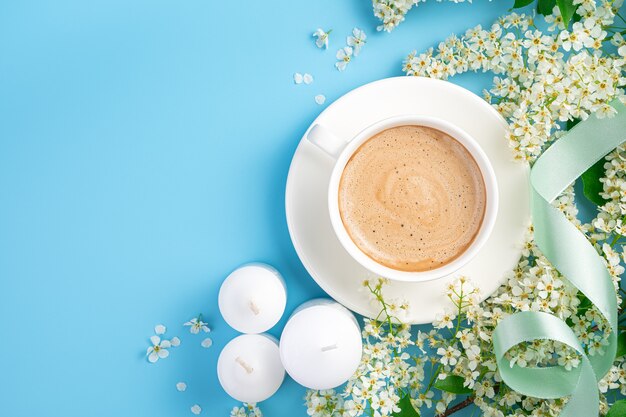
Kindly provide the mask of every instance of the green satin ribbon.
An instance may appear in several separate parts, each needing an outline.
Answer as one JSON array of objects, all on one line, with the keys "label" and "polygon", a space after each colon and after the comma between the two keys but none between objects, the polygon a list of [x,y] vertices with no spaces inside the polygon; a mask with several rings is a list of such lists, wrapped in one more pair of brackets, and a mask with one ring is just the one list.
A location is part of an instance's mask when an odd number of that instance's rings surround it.
[{"label": "green satin ribbon", "polygon": [[[551,205],[564,189],[577,179],[588,168],[626,140],[626,107],[617,100],[610,104],[619,112],[614,118],[597,119],[594,115],[580,123],[546,150],[534,165],[530,175],[531,187],[532,213],[536,245],[557,270],[584,294],[600,311],[611,326],[611,333],[603,353],[588,357],[574,333],[565,322],[553,315],[541,312],[521,312],[507,317],[500,322],[493,334],[494,349],[500,374],[504,382],[513,389],[527,396],[550,399],[571,396],[559,417],[598,417],[599,407],[599,397],[597,383],[608,371],[614,362],[617,343],[617,300],[614,286],[604,261],[587,239],[560,211]],[[517,365],[512,366],[504,356],[507,351],[520,343],[538,339],[548,339],[564,343],[579,352],[582,357],[581,365],[569,372],[562,367],[523,368]]]}]

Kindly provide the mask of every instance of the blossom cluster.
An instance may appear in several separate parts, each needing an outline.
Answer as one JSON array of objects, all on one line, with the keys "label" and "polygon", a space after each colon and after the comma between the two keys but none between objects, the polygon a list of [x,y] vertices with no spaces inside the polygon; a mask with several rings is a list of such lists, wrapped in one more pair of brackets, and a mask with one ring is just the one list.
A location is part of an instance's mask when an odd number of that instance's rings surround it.
[{"label": "blossom cluster", "polygon": [[261,411],[257,405],[253,404],[243,403],[242,407],[235,407],[231,410],[230,417],[262,417],[263,415]]},{"label": "blossom cluster", "polygon": [[[605,238],[610,235],[619,236],[626,236],[626,146],[622,145],[608,155],[604,164],[605,178],[601,179],[603,187],[603,192],[599,195],[606,200],[605,204],[599,207],[599,212],[597,217],[593,222],[593,226],[596,228],[597,232],[603,234],[599,238]],[[618,242],[620,238],[615,238],[618,239],[614,243]]]},{"label": "blossom cluster", "polygon": [[[421,2],[425,2],[427,0],[373,0],[372,3],[375,16],[381,20],[382,24],[377,27],[378,32],[383,30],[385,31],[390,32],[399,24],[404,21],[406,13],[412,8]],[[447,0],[456,3],[460,3],[466,1],[464,0]],[[471,0],[466,0],[470,3],[473,1]],[[436,0],[440,2],[444,0]]]},{"label": "blossom cluster", "polygon": [[355,417],[366,413],[374,417],[385,417],[400,411],[398,404],[401,398],[412,393],[417,394],[425,377],[424,358],[412,355],[408,351],[414,344],[410,331],[410,326],[401,323],[395,313],[406,309],[407,305],[402,302],[388,302],[383,299],[382,289],[387,280],[379,279],[374,283],[364,282],[364,286],[380,304],[381,312],[377,319],[365,319],[362,333],[364,346],[361,362],[355,373],[339,393],[334,390],[308,391],[305,398],[308,414],[313,417]]},{"label": "blossom cluster", "polygon": [[593,113],[600,117],[612,116],[616,111],[609,103],[616,98],[626,101],[623,88],[626,82],[623,72],[626,60],[623,55],[607,54],[605,50],[609,40],[619,47],[618,51],[626,53],[621,35],[609,36],[609,29],[623,0],[609,1],[578,0],[579,5],[577,11],[580,21],[573,23],[571,30],[564,27],[558,6],[545,19],[550,25],[547,31],[539,30],[530,16],[513,13],[501,18],[487,30],[479,25],[467,31],[460,37],[453,35],[433,49],[419,54],[413,52],[405,59],[403,69],[408,75],[423,76],[441,79],[469,71],[491,72],[496,74],[492,88],[483,95],[509,122],[508,140],[517,159],[531,162],[535,160],[554,137],[554,131],[562,127],[563,122],[576,119],[585,119]]}]

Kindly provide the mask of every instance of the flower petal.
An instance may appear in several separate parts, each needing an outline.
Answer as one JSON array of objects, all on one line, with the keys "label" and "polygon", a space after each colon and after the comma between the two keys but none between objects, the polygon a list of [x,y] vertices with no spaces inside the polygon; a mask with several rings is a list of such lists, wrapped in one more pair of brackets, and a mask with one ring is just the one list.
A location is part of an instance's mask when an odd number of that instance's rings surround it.
[{"label": "flower petal", "polygon": [[181,342],[179,338],[178,337],[174,337],[170,340],[171,346],[177,347],[179,346]]},{"label": "flower petal", "polygon": [[326,101],[326,97],[324,95],[320,94],[318,95],[316,95],[314,99],[315,99],[315,101],[318,105],[322,105]]},{"label": "flower petal", "polygon": [[202,411],[201,407],[197,404],[196,404],[191,407],[191,412],[196,415],[199,415]]},{"label": "flower petal", "polygon": [[211,347],[213,343],[211,338],[206,338],[201,342],[201,346],[204,348],[208,348]]},{"label": "flower petal", "polygon": [[313,81],[313,76],[311,74],[307,73],[305,73],[303,77],[303,82],[308,85],[309,83],[310,85]]},{"label": "flower petal", "polygon": [[178,382],[176,385],[176,389],[180,392],[184,392],[185,391],[187,387],[186,383],[182,382]]},{"label": "flower petal", "polygon": [[154,330],[157,335],[161,335],[165,333],[166,332],[166,328],[164,325],[160,324],[159,324],[155,326]]},{"label": "flower petal", "polygon": [[165,349],[160,349],[158,353],[159,358],[165,358],[169,356],[169,351],[168,351]]},{"label": "flower petal", "polygon": [[159,358],[158,354],[156,352],[152,352],[148,357],[149,362],[152,363],[156,363]]},{"label": "flower petal", "polygon": [[168,340],[162,340],[159,346],[162,348],[166,349],[171,347],[171,342]]},{"label": "flower petal", "polygon": [[303,78],[302,74],[298,73],[294,73],[294,76],[293,76],[295,84],[301,84],[303,82]]},{"label": "flower petal", "polygon": [[150,339],[151,343],[156,346],[159,345],[159,344],[161,340],[159,336],[153,335],[155,336],[151,336]]}]

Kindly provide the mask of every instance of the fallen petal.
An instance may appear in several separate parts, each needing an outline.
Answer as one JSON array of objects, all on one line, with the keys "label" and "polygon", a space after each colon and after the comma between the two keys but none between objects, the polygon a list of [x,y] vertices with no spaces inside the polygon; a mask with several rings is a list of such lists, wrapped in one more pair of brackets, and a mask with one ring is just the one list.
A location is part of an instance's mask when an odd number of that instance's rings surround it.
[{"label": "fallen petal", "polygon": [[200,414],[202,410],[200,406],[196,404],[191,407],[191,412],[196,415],[198,415]]},{"label": "fallen petal", "polygon": [[179,338],[178,337],[174,337],[170,340],[171,346],[178,347],[180,344],[181,343]]},{"label": "fallen petal", "polygon": [[303,82],[303,78],[302,74],[298,73],[295,73],[294,76],[294,80],[295,84],[301,84]]},{"label": "fallen petal", "polygon": [[165,333],[166,332],[166,328],[164,325],[160,324],[159,324],[155,326],[154,330],[157,335],[161,335]]},{"label": "fallen petal", "polygon": [[213,343],[211,338],[206,338],[201,342],[201,346],[204,348],[208,348],[212,346],[212,342]]},{"label": "fallen petal", "polygon": [[176,389],[180,392],[184,392],[185,391],[187,387],[186,383],[182,382],[178,382],[176,385]]},{"label": "fallen petal", "polygon": [[313,81],[313,76],[311,74],[305,73],[303,77],[303,82],[306,84],[311,84]]},{"label": "fallen petal", "polygon": [[326,100],[326,98],[325,96],[320,94],[321,95],[316,95],[314,99],[317,104],[320,105],[324,104]]}]

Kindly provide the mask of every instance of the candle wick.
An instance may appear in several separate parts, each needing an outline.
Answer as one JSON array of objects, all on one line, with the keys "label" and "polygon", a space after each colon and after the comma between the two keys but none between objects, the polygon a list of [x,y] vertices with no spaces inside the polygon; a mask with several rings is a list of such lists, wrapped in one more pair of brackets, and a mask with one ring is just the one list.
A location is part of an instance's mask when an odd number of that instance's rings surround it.
[{"label": "candle wick", "polygon": [[321,348],[321,351],[324,352],[336,349],[338,348],[338,344],[336,343],[334,344],[325,346]]},{"label": "candle wick", "polygon": [[260,312],[260,310],[256,303],[254,301],[250,301],[249,304],[249,306],[250,310],[255,314],[253,315],[258,315]]},{"label": "candle wick", "polygon": [[246,372],[247,373],[249,374],[253,372],[253,368],[240,357],[237,357],[235,360]]}]

